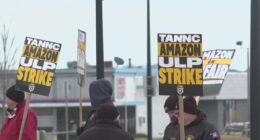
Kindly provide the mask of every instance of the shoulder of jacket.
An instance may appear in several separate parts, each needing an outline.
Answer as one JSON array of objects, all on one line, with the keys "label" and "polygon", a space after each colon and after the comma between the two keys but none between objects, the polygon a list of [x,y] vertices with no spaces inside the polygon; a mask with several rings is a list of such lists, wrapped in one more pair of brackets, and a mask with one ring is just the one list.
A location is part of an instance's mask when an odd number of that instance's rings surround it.
[{"label": "shoulder of jacket", "polygon": [[203,120],[200,124],[206,131],[217,131],[216,127],[211,123],[207,121]]},{"label": "shoulder of jacket", "polygon": [[32,116],[36,116],[36,113],[32,110],[34,109],[29,108],[28,113],[29,114],[34,115]]}]

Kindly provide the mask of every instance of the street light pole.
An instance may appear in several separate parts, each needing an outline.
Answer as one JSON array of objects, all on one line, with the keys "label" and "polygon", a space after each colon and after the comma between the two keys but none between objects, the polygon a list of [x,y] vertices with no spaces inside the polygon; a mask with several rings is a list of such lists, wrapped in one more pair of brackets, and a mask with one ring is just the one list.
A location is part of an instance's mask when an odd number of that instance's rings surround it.
[{"label": "street light pole", "polygon": [[102,1],[104,0],[96,0],[96,73],[97,79],[105,78],[104,77],[104,64],[103,47],[103,26],[102,9]]},{"label": "street light pole", "polygon": [[151,67],[151,60],[150,43],[150,0],[147,0],[147,127],[148,135],[147,139],[150,140],[152,140],[152,97],[153,91],[152,84]]},{"label": "street light pole", "polygon": [[260,114],[260,108],[259,110],[260,103],[259,101],[260,97],[260,93],[259,95],[260,89],[260,85],[259,87],[260,79],[260,60],[259,62],[260,57],[259,52],[260,54],[260,42],[259,38],[260,34],[260,17],[260,0],[251,0],[251,25],[250,46],[251,48],[250,63],[250,128],[250,139],[253,140],[259,140],[260,138],[260,132],[259,134],[260,126],[260,120],[259,122]]}]

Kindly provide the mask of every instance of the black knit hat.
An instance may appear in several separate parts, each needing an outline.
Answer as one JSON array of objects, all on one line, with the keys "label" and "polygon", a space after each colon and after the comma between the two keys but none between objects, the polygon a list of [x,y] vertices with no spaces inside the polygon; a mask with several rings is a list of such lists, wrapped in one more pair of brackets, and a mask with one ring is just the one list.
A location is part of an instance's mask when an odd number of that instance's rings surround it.
[{"label": "black knit hat", "polygon": [[167,114],[168,111],[172,111],[177,109],[178,101],[178,96],[169,96],[166,100],[164,106],[165,111]]},{"label": "black knit hat", "polygon": [[200,112],[199,111],[197,107],[196,100],[195,101],[194,97],[190,96],[188,96],[183,99],[184,101],[183,100],[184,108],[184,112],[187,113],[196,115]]},{"label": "black knit hat", "polygon": [[105,103],[103,104],[102,104],[98,106],[96,111],[97,115],[97,119],[102,119],[115,120],[119,115],[117,108],[111,103]]},{"label": "black knit hat", "polygon": [[22,102],[24,100],[24,96],[25,96],[23,91],[20,91],[16,90],[15,85],[11,86],[6,92],[6,96],[10,99],[18,103]]}]

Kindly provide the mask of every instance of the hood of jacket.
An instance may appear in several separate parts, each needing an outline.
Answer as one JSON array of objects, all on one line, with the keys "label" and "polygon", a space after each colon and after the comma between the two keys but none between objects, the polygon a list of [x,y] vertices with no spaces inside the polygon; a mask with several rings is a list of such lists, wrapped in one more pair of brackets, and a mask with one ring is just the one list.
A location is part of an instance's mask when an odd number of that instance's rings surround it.
[{"label": "hood of jacket", "polygon": [[106,102],[111,100],[112,92],[113,92],[111,83],[107,80],[103,79],[98,79],[100,80],[97,80],[91,83],[90,86],[89,90],[90,98],[91,103],[92,107],[96,108],[99,105]]},{"label": "hood of jacket", "polygon": [[189,127],[199,123],[202,121],[206,120],[207,118],[206,114],[203,112],[199,110],[198,111],[197,118],[191,123],[188,125],[184,127]]}]

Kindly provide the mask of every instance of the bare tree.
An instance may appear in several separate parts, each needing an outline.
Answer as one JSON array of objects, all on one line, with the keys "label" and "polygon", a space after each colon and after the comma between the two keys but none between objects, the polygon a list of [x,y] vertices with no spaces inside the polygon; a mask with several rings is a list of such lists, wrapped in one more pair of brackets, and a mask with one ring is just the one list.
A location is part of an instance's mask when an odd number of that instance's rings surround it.
[{"label": "bare tree", "polygon": [[7,30],[4,24],[1,33],[1,37],[2,45],[0,49],[0,85],[0,89],[2,89],[2,105],[3,109],[2,114],[2,125],[5,118],[5,109],[6,111],[5,102],[5,93],[6,89],[9,84],[9,81],[10,77],[7,77],[7,76],[10,71],[10,70],[15,63],[15,55],[17,51],[17,48],[13,48],[13,44],[15,39],[15,37],[10,37],[9,30],[8,28]]}]

